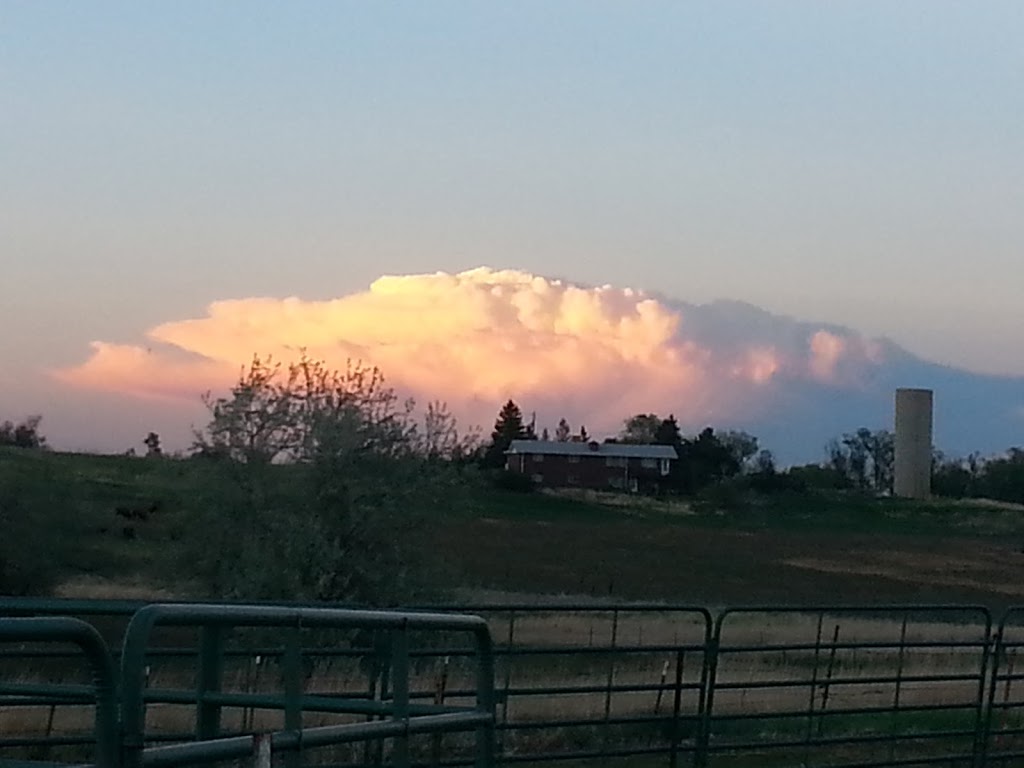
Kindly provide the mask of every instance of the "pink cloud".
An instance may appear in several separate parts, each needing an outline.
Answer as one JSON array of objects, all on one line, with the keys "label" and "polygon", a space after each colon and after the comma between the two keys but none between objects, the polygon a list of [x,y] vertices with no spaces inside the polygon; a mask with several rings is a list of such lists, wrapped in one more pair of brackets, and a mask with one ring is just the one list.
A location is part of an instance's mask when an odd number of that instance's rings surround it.
[{"label": "pink cloud", "polygon": [[615,429],[627,414],[638,411],[674,412],[684,422],[698,422],[708,414],[737,413],[752,407],[751,392],[790,377],[836,381],[843,363],[868,364],[869,347],[822,329],[802,342],[781,331],[778,339],[737,340],[734,327],[720,339],[713,328],[696,333],[686,320],[702,309],[662,299],[628,288],[582,286],[516,271],[479,268],[465,272],[381,277],[366,290],[324,302],[294,298],[250,298],[213,302],[204,317],[166,322],[149,331],[147,347],[94,342],[91,356],[83,364],[57,372],[58,379],[70,386],[147,398],[196,399],[202,391],[226,389],[253,353],[289,360],[302,348],[311,356],[341,368],[350,357],[381,367],[394,387],[422,399],[444,399],[467,421],[488,425],[500,403],[509,396],[553,422],[563,414],[595,428]]}]

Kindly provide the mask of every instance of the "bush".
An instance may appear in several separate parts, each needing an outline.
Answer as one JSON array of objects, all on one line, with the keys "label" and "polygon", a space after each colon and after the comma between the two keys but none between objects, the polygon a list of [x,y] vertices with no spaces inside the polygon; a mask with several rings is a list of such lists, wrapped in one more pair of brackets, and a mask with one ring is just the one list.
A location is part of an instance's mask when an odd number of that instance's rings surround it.
[{"label": "bush", "polygon": [[36,414],[25,419],[17,425],[7,420],[0,425],[0,446],[34,449],[44,448],[47,440],[41,435],[39,428],[42,418]]},{"label": "bush", "polygon": [[[48,595],[60,579],[60,568],[66,549],[79,532],[75,523],[75,512],[65,478],[55,479],[48,464],[34,462],[29,466],[10,467],[8,471],[0,472],[0,594],[8,596]],[[9,461],[0,448],[0,462]]]},{"label": "bush", "polygon": [[814,464],[809,464],[804,466],[792,467],[786,473],[792,482],[798,486],[806,489],[829,490],[849,490],[852,486],[851,480],[844,474],[833,467],[825,467]]},{"label": "bush", "polygon": [[529,493],[534,491],[536,487],[532,480],[529,476],[522,473],[514,472],[507,470],[497,470],[491,476],[491,481],[494,487],[501,490],[510,491],[520,493]]},{"label": "bush", "polygon": [[741,479],[723,481],[704,487],[696,496],[696,506],[704,512],[732,512],[744,510],[749,504],[750,500],[749,495]]},{"label": "bush", "polygon": [[749,487],[756,492],[764,494],[795,493],[803,493],[807,491],[807,483],[801,476],[788,473],[770,472],[755,472],[748,476]]}]

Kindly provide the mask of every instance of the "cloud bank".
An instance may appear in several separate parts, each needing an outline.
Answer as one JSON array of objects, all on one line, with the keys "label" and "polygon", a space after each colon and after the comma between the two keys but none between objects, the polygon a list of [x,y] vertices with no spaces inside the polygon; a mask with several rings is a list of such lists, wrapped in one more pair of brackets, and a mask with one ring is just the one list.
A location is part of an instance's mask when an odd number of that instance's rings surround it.
[{"label": "cloud bank", "polygon": [[511,397],[552,427],[562,415],[594,432],[616,432],[623,419],[634,411],[673,412],[685,426],[742,424],[762,417],[788,388],[803,384],[856,393],[871,385],[872,373],[893,354],[893,346],[838,327],[802,323],[735,302],[694,305],[629,288],[586,286],[516,271],[482,267],[464,272],[381,277],[364,291],[322,302],[295,298],[249,298],[214,302],[204,317],[167,322],[148,331],[145,345],[92,344],[92,354],[83,364],[55,373],[68,386],[149,399],[195,402],[201,392],[225,390],[254,352],[286,361],[302,350],[337,367],[354,358],[379,366],[396,389],[422,400],[445,399],[463,422],[488,427],[502,401]]}]

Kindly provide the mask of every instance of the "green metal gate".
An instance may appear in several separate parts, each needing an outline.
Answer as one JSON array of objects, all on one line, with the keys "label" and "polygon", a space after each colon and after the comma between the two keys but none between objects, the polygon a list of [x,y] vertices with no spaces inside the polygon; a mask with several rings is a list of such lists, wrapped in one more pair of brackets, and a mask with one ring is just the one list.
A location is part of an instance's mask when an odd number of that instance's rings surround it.
[{"label": "green metal gate", "polygon": [[817,606],[793,608],[737,608],[719,614],[713,638],[714,649],[703,735],[701,765],[805,765],[867,768],[871,766],[941,765],[953,768],[973,766],[984,742],[984,708],[992,621],[986,608],[975,606],[941,606],[855,607]]},{"label": "green metal gate", "polygon": [[[1024,758],[1024,690],[1017,657],[1024,646],[1024,608],[1008,611],[994,630],[988,610],[979,606],[759,606],[711,611],[695,606],[579,603],[455,606],[397,613],[289,605],[156,604],[0,599],[0,615],[79,614],[100,630],[120,667],[120,707],[110,731],[109,705],[98,708],[97,731],[83,735],[51,730],[32,737],[9,727],[16,707],[43,719],[57,707],[85,707],[107,699],[115,678],[101,676],[97,685],[55,683],[47,677],[80,664],[80,651],[20,642],[0,643],[0,759],[103,760],[114,732],[120,766],[182,765],[223,758],[247,758],[258,745],[279,753],[287,765],[422,766],[564,763],[581,766],[736,768],[771,766],[877,767],[938,765],[959,768],[1020,764]],[[106,652],[97,632],[80,622],[52,626],[73,627],[93,656]],[[0,618],[0,626],[31,626]]]},{"label": "green metal gate", "polygon": [[[74,645],[87,661],[92,679],[90,685],[60,684],[6,680],[0,681],[0,705],[49,707],[51,722],[56,706],[63,704],[79,704],[94,707],[94,736],[90,758],[99,766],[115,768],[119,763],[119,738],[116,681],[114,666],[104,641],[93,627],[78,619],[62,617],[0,619],[0,645],[32,644],[36,650],[52,656],[56,646]],[[27,748],[40,747],[36,739],[5,739],[9,746]],[[4,765],[15,765],[15,760],[4,760]],[[24,760],[27,765],[39,765],[39,762]],[[38,644],[45,644],[46,648],[39,648]]]}]

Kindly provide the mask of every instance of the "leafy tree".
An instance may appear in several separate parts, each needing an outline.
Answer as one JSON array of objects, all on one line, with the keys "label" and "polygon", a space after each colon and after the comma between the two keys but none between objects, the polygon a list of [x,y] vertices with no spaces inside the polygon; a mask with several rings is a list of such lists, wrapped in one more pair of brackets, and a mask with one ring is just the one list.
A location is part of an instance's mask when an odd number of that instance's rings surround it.
[{"label": "leafy tree", "polygon": [[731,449],[720,440],[711,427],[706,427],[696,438],[683,440],[678,450],[682,489],[692,493],[739,473],[740,466]]},{"label": "leafy tree", "polygon": [[211,420],[196,436],[196,454],[220,460],[199,463],[196,471],[205,481],[197,498],[199,520],[185,528],[187,558],[204,591],[216,597],[282,599],[333,600],[386,604],[413,598],[426,581],[422,557],[427,551],[415,537],[426,514],[458,502],[458,467],[448,459],[464,449],[444,406],[429,405],[423,427],[412,418],[414,403],[400,400],[377,369],[350,363],[344,371],[335,371],[305,357],[287,368],[256,356],[226,397],[205,397]]},{"label": "leafy tree", "polygon": [[655,442],[658,429],[662,421],[657,414],[636,414],[625,420],[623,428],[619,435],[619,441],[624,443],[645,444],[651,444]]},{"label": "leafy tree", "polygon": [[519,439],[526,439],[529,435],[524,425],[522,413],[518,405],[511,398],[500,410],[491,435],[491,441],[487,448],[484,459],[484,465],[488,467],[497,468],[503,467],[505,463],[505,453],[510,447],[512,440]]},{"label": "leafy tree", "polygon": [[956,498],[977,497],[1024,504],[1024,448],[1014,446],[1001,455],[984,459],[977,454],[972,454],[964,459],[948,459],[940,453],[936,453],[933,460],[932,490],[937,495]]},{"label": "leafy tree", "polygon": [[891,491],[893,480],[894,454],[894,439],[892,434],[885,430],[874,431],[862,427],[855,432],[844,434],[841,439],[831,441],[826,448],[829,456],[829,466],[837,473],[846,477],[853,488],[880,492]]},{"label": "leafy tree", "polygon": [[316,454],[324,424],[334,428],[343,423],[349,428],[354,445],[367,449],[396,450],[409,448],[413,431],[412,413],[415,405],[411,400],[400,401],[394,391],[386,386],[382,372],[377,368],[350,362],[345,371],[335,371],[304,356],[298,362],[285,367],[269,358],[254,357],[226,398],[203,397],[212,418],[205,430],[196,435],[196,448],[207,452],[222,453],[239,462],[262,464],[284,461],[304,461]]},{"label": "leafy tree", "polygon": [[158,434],[154,432],[150,432],[144,441],[143,441],[147,448],[147,457],[158,457],[162,456],[162,449],[160,443],[160,439]]},{"label": "leafy tree", "polygon": [[555,435],[555,440],[558,442],[569,442],[571,435],[571,427],[565,418],[561,418],[556,428]]},{"label": "leafy tree", "polygon": [[938,451],[934,451],[932,465],[932,492],[939,496],[955,498],[966,498],[984,495],[984,477],[985,463],[978,454],[972,453],[965,459],[948,458]]},{"label": "leafy tree", "polygon": [[7,446],[30,449],[45,448],[46,441],[38,429],[43,418],[39,415],[34,415],[26,418],[21,422],[17,424],[7,420],[0,425],[0,446]]},{"label": "leafy tree", "polygon": [[682,442],[682,438],[679,426],[674,416],[671,413],[670,416],[660,422],[655,432],[653,443],[661,445],[669,445],[678,448]]},{"label": "leafy tree", "polygon": [[827,466],[829,470],[837,476],[842,477],[847,485],[850,475],[849,458],[844,447],[837,439],[833,438],[826,444],[825,449],[827,456]]},{"label": "leafy tree", "polygon": [[727,447],[741,468],[747,468],[758,455],[758,438],[742,430],[731,430],[723,432],[718,435],[719,441]]},{"label": "leafy tree", "polygon": [[790,467],[786,474],[792,481],[795,487],[801,487],[807,489],[832,490],[845,490],[851,487],[850,481],[845,471],[840,471],[830,464],[824,466],[812,463],[807,465]]},{"label": "leafy tree", "polygon": [[775,457],[770,450],[762,449],[758,454],[754,463],[754,472],[766,475],[773,475],[777,473]]},{"label": "leafy tree", "polygon": [[550,436],[548,428],[544,427],[541,434],[541,440],[546,441],[550,441]]},{"label": "leafy tree", "polygon": [[972,497],[980,491],[979,477],[968,469],[964,462],[957,460],[948,460],[939,455],[933,463],[932,480],[932,492],[938,496],[958,499]]},{"label": "leafy tree", "polygon": [[589,435],[585,427],[586,426],[581,425],[580,429],[579,438],[581,442],[587,442],[589,439]]},{"label": "leafy tree", "polygon": [[1016,503],[1024,503],[1024,448],[1014,447],[1008,450],[1005,455],[985,462],[980,481],[981,495],[993,499]]},{"label": "leafy tree", "polygon": [[418,430],[414,426],[410,433],[411,440],[417,454],[429,460],[464,461],[472,459],[478,450],[479,436],[475,430],[465,434],[460,433],[457,421],[446,404],[440,401],[433,401],[427,405],[423,418],[422,429]]}]

